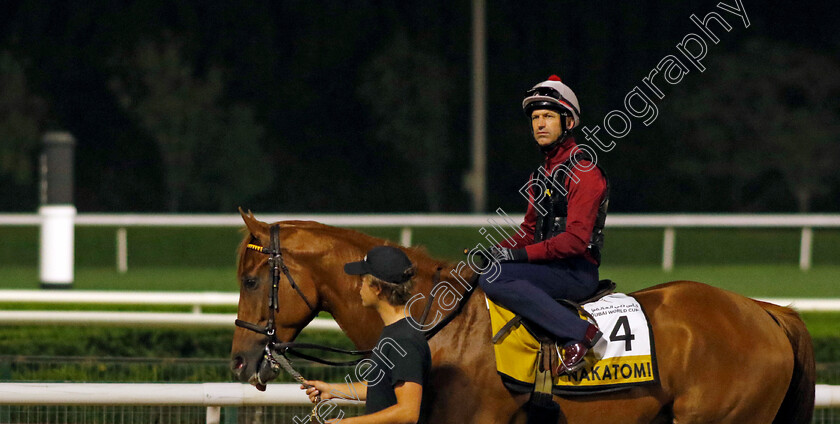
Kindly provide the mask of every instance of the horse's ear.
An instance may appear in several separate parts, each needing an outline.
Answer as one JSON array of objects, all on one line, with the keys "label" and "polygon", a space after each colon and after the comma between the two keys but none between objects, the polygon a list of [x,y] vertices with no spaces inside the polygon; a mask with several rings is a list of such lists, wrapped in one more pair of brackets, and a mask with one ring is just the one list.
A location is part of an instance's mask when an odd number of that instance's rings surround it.
[{"label": "horse's ear", "polygon": [[240,206],[239,211],[242,218],[245,224],[251,235],[259,239],[268,238],[268,224],[262,222],[256,219],[250,209],[247,214],[244,211]]}]

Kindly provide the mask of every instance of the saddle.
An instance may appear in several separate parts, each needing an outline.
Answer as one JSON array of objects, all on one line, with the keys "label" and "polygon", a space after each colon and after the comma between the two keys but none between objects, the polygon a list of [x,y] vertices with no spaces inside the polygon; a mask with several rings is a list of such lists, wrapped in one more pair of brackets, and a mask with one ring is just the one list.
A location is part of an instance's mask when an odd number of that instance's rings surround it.
[{"label": "saddle", "polygon": [[[599,280],[595,293],[586,299],[578,303],[565,299],[553,299],[566,307],[571,309],[580,315],[582,319],[595,322],[593,317],[580,306],[584,304],[596,301],[615,292],[616,288],[616,283],[609,279]],[[521,315],[517,314],[514,318],[509,321],[493,336],[492,341],[495,344],[514,328],[521,324],[538,340],[542,343],[544,342],[553,343],[553,338],[544,330],[540,327],[523,318]]]},{"label": "saddle", "polygon": [[[529,403],[529,407],[536,417],[540,415],[539,411],[546,409],[553,410],[557,408],[552,399],[553,382],[559,376],[554,373],[560,360],[558,351],[555,347],[555,339],[539,326],[526,320],[521,315],[517,314],[493,335],[492,341],[495,345],[515,328],[521,324],[539,343],[540,347],[537,353],[537,361],[538,365],[536,379]],[[596,301],[615,292],[616,285],[613,281],[606,279],[600,281],[594,294],[579,303],[564,299],[554,299],[558,302],[576,312],[581,318],[594,323],[595,319],[586,311],[580,305]]]}]

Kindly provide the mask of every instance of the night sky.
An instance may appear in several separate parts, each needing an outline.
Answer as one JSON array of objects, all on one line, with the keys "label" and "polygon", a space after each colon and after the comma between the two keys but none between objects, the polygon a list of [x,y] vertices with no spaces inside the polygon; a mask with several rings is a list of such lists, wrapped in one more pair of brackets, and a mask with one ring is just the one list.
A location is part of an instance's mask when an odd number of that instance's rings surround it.
[{"label": "night sky", "polygon": [[[164,212],[173,208],[158,134],[120,102],[112,81],[128,76],[141,43],[162,46],[178,43],[180,58],[199,82],[218,71],[222,90],[213,104],[221,128],[215,133],[196,128],[196,137],[205,138],[186,160],[192,173],[177,211],[235,213],[235,205],[268,212],[469,212],[470,199],[461,182],[470,165],[471,4],[467,1],[435,2],[346,2],[100,1],[4,1],[0,18],[0,49],[23,65],[28,93],[44,102],[43,112],[29,114],[40,130],[67,129],[78,139],[75,198],[79,212]],[[840,172],[819,171],[839,164],[840,71],[837,2],[723,1],[671,2],[487,2],[488,209],[525,210],[525,204],[518,191],[541,160],[520,107],[525,90],[556,73],[575,91],[581,104],[582,126],[605,126],[604,118],[617,109],[626,112],[625,97],[637,86],[656,110],[657,116],[631,117],[632,129],[598,158],[612,180],[611,210],[621,212],[794,212],[802,210],[802,188],[778,157],[788,155],[799,168],[811,168],[816,182],[807,187],[809,211],[840,212]],[[37,206],[36,174],[22,180],[0,172],[0,211],[33,211]],[[260,131],[245,143],[231,131],[236,106],[251,111]],[[670,55],[684,62],[687,72],[672,64],[670,77],[680,76],[678,84],[666,83],[663,70],[655,77],[660,95],[643,81]],[[731,29],[716,21],[707,24],[717,43],[691,20],[692,15],[702,21],[714,11]],[[698,39],[705,43],[705,57],[693,63],[686,55],[699,49]],[[0,106],[0,125],[9,125],[10,107]],[[810,154],[795,159],[786,144]],[[38,149],[29,148],[26,158],[35,163]],[[238,181],[243,174],[255,179]]]}]

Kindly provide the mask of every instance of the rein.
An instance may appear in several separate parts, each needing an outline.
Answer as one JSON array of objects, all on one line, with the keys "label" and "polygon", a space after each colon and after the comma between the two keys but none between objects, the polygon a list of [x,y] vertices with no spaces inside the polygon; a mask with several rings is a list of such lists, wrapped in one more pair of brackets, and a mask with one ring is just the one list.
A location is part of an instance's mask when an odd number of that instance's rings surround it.
[{"label": "rein", "polygon": [[[478,275],[476,273],[469,282],[469,287],[464,293],[455,310],[450,313],[434,326],[425,332],[424,336],[427,341],[430,340],[460,313],[475,290]],[[425,325],[427,318],[435,299],[435,292],[434,287],[440,282],[442,267],[438,266],[433,277],[433,287],[430,293],[430,297],[425,306],[419,322],[421,325]]]}]

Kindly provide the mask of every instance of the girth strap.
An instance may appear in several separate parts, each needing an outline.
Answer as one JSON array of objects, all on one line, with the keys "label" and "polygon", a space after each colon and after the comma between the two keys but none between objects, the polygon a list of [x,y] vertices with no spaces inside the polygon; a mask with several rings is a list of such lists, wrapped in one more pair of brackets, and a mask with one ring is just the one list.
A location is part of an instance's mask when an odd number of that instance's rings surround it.
[{"label": "girth strap", "polygon": [[493,344],[497,344],[499,340],[505,337],[506,334],[511,331],[514,327],[519,325],[523,319],[522,316],[517,314],[515,317],[510,320],[493,336],[492,341]]},{"label": "girth strap", "polygon": [[546,343],[541,343],[541,348],[537,354],[537,375],[534,389],[534,393],[541,393],[551,396],[553,384],[553,379],[551,367],[552,366],[551,351],[550,345]]}]

